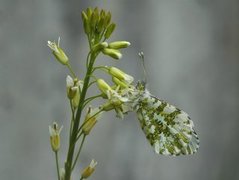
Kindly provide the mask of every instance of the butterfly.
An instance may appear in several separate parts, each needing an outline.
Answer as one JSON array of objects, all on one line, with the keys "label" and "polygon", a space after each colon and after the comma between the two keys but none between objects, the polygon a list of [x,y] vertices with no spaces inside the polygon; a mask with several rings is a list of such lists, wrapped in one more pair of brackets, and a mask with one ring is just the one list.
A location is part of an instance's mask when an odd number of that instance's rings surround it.
[{"label": "butterfly", "polygon": [[134,109],[136,112],[142,129],[145,133],[146,137],[156,153],[169,156],[175,156],[182,155],[193,154],[198,151],[199,145],[199,140],[197,135],[195,131],[193,122],[190,118],[187,113],[168,103],[164,101],[159,99],[151,94],[146,88],[146,83],[142,81],[137,84],[136,88],[138,92],[138,96],[135,102]]}]

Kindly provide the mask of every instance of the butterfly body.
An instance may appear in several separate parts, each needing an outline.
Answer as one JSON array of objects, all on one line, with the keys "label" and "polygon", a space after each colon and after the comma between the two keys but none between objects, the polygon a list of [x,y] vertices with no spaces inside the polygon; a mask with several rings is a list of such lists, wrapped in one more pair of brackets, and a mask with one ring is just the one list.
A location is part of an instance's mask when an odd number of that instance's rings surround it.
[{"label": "butterfly body", "polygon": [[141,127],[145,134],[149,142],[153,147],[155,152],[159,154],[176,156],[183,154],[193,154],[198,150],[199,146],[199,141],[196,132],[195,132],[193,123],[188,114],[181,110],[165,102],[150,94],[150,92],[145,88],[145,84],[141,83],[138,83],[137,88],[139,92],[139,95],[135,104],[134,108],[137,114]]}]

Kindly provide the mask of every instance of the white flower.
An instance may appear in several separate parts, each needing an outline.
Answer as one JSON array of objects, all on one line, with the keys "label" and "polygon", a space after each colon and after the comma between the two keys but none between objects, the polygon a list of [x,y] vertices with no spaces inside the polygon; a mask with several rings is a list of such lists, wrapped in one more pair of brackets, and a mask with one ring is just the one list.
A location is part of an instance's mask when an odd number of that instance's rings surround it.
[{"label": "white flower", "polygon": [[60,180],[64,180],[65,178],[65,168],[60,168]]},{"label": "white flower", "polygon": [[66,83],[67,88],[70,88],[74,86],[74,82],[72,77],[68,75],[67,74]]},{"label": "white flower", "polygon": [[[129,94],[125,88],[122,92],[122,90],[119,90],[119,87],[115,89],[117,90],[109,90],[107,91],[107,95],[108,101],[102,106],[103,110],[108,111],[114,109],[116,113],[116,116],[122,119],[123,119],[125,113],[132,111],[132,107],[130,97],[128,96]],[[130,90],[129,87],[128,90]]]},{"label": "white flower", "polygon": [[93,159],[90,163],[90,165],[89,165],[83,170],[81,174],[82,178],[86,179],[87,178],[90,176],[91,176],[91,175],[94,171],[97,164],[97,162]]},{"label": "white flower", "polygon": [[110,67],[109,70],[109,74],[113,76],[114,77],[118,78],[119,80],[124,82],[128,84],[131,84],[134,80],[135,79],[131,76],[127,74],[121,70],[115,67]]},{"label": "white flower", "polygon": [[98,163],[93,159],[90,164],[90,168],[95,168]]},{"label": "white flower", "polygon": [[99,119],[102,113],[100,109],[101,108],[96,108],[92,109],[90,106],[88,109],[88,111],[85,118],[84,124],[82,128],[83,133],[86,135],[88,135]]},{"label": "white flower", "polygon": [[57,53],[61,53],[59,52],[60,40],[60,36],[58,39],[58,43],[57,44],[54,42],[48,41],[48,46],[51,50],[56,52]]},{"label": "white flower", "polygon": [[111,103],[115,105],[120,104],[126,102],[128,102],[129,98],[128,100],[128,97],[125,96],[125,97],[121,95],[117,92],[117,88],[116,90],[108,90],[107,93],[107,97]]},{"label": "white flower", "polygon": [[81,83],[83,82],[77,79],[74,79],[74,81],[72,77],[68,75],[66,79],[66,86],[70,88],[73,87],[82,87],[83,84]]},{"label": "white flower", "polygon": [[57,151],[59,150],[60,146],[60,134],[63,127],[62,125],[59,129],[59,126],[58,125],[55,121],[53,124],[53,126],[49,126],[50,142],[51,142],[52,150],[56,152]]},{"label": "white flower", "polygon": [[66,65],[67,65],[67,64],[69,60],[65,53],[60,47],[60,37],[59,36],[58,41],[57,45],[55,42],[48,41],[48,44],[47,44],[50,49],[51,49],[53,54],[55,57],[61,64]]},{"label": "white flower", "polygon": [[66,79],[67,95],[70,100],[72,100],[72,104],[74,107],[78,107],[78,105],[80,97],[80,89],[82,88],[83,84],[83,82],[77,79],[72,80],[74,79],[72,77],[68,75]]}]

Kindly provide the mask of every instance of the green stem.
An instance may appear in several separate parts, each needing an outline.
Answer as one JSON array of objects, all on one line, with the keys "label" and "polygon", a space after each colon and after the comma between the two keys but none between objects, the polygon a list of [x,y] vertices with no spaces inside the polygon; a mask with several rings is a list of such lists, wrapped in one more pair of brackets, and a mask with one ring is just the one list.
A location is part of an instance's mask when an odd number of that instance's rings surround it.
[{"label": "green stem", "polygon": [[70,180],[71,174],[72,164],[75,147],[75,143],[77,138],[79,125],[80,124],[80,120],[83,109],[84,104],[87,91],[90,80],[90,78],[92,71],[94,63],[94,62],[96,58],[95,54],[92,53],[90,57],[90,60],[89,65],[87,69],[86,75],[84,79],[84,83],[83,86],[80,100],[75,118],[73,125],[73,128],[70,140],[70,142],[68,150],[67,159],[65,165],[65,169],[66,173],[65,176],[65,180]]},{"label": "green stem", "polygon": [[74,120],[74,117],[75,111],[72,105],[72,101],[70,99],[70,105],[72,114],[70,126],[69,138],[69,142],[70,144],[70,140],[72,132],[72,128]]},{"label": "green stem", "polygon": [[81,131],[81,132],[77,137],[76,141],[78,141],[78,140],[81,136],[83,133],[83,131]]},{"label": "green stem", "polygon": [[98,94],[100,95],[97,95],[87,98],[84,103],[84,107],[90,102],[95,99],[103,96],[101,95],[103,94]]},{"label": "green stem", "polygon": [[86,135],[84,135],[81,142],[79,150],[76,156],[75,160],[73,164],[72,169],[73,170],[77,162],[79,156],[81,152],[83,145],[83,144],[85,140]]},{"label": "green stem", "polygon": [[94,66],[93,72],[98,69],[100,69],[108,73],[109,68],[106,66],[96,66],[95,68]]},{"label": "green stem", "polygon": [[91,39],[92,39],[90,35],[88,33],[87,35],[88,41],[90,49],[92,49],[91,46],[92,48]]},{"label": "green stem", "polygon": [[57,172],[58,180],[60,180],[60,175],[59,168],[58,155],[57,150],[55,153],[56,164],[57,168]]},{"label": "green stem", "polygon": [[80,180],[83,180],[85,178],[81,177]]},{"label": "green stem", "polygon": [[88,86],[88,88],[92,85],[97,82],[97,80],[93,80],[95,81],[90,82]]},{"label": "green stem", "polygon": [[68,63],[66,64],[71,73],[74,78],[78,78],[77,77],[72,68],[70,64]]},{"label": "green stem", "polygon": [[88,69],[89,63],[89,59],[91,52],[92,51],[90,51],[87,56],[86,65],[87,70]]}]

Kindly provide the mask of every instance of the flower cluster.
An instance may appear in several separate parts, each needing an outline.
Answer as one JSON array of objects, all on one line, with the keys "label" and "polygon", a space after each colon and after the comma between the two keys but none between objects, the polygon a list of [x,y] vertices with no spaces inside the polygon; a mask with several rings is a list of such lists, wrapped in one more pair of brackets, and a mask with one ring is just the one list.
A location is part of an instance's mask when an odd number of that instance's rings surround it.
[{"label": "flower cluster", "polygon": [[[60,149],[60,135],[62,128],[57,125],[54,121],[53,126],[49,126],[50,140],[52,149],[55,154],[57,170],[58,180],[73,180],[72,173],[79,159],[85,139],[87,138],[95,127],[103,112],[115,111],[117,117],[122,119],[124,115],[131,111],[135,111],[145,134],[150,143],[154,148],[155,152],[166,155],[192,154],[196,152],[199,146],[199,141],[192,122],[186,113],[171,105],[151,95],[145,86],[146,79],[135,86],[133,84],[134,78],[117,67],[111,67],[103,65],[98,66],[95,62],[100,53],[114,59],[122,59],[121,49],[129,47],[131,42],[125,41],[121,41],[107,42],[116,28],[115,23],[111,22],[111,13],[104,10],[99,10],[97,7],[93,9],[89,8],[82,12],[82,18],[84,31],[87,36],[89,47],[89,51],[86,60],[86,68],[85,75],[80,79],[74,71],[70,64],[70,60],[64,51],[60,46],[60,37],[57,43],[48,41],[48,45],[57,61],[69,69],[71,74],[66,77],[66,94],[69,101],[71,112],[69,131],[69,143],[67,156],[63,167],[59,165],[58,157],[58,153]],[[92,160],[90,164],[79,173],[77,179],[83,180],[89,178],[93,173],[97,164],[96,160]],[[111,82],[108,82],[95,73],[96,70],[101,70],[111,77]],[[100,93],[96,95],[89,96],[88,90],[93,86],[96,86]],[[96,98],[100,98],[105,101],[95,108],[92,108],[91,104]],[[139,55],[143,62],[143,69],[145,75],[144,56],[142,52]],[[83,120],[83,113],[85,115]]]},{"label": "flower cluster", "polygon": [[82,11],[82,17],[84,28],[85,33],[94,41],[96,42],[100,42],[102,38],[107,39],[109,38],[115,29],[116,25],[114,25],[116,24],[111,22],[111,13],[104,10],[98,11],[100,10],[96,7],[95,9],[89,8],[88,7],[86,11]]},{"label": "flower cluster", "polygon": [[[87,36],[90,50],[86,59],[86,73],[83,79],[78,78],[70,64],[70,61],[63,49],[60,46],[60,37],[57,43],[48,41],[48,45],[57,61],[68,68],[71,74],[66,77],[66,94],[69,101],[72,114],[71,117],[69,135],[69,147],[66,160],[63,168],[59,168],[58,156],[58,152],[60,148],[60,133],[62,129],[55,123],[49,127],[50,134],[50,138],[52,149],[56,154],[57,170],[59,180],[68,180],[73,179],[71,175],[81,152],[85,139],[91,132],[100,118],[102,113],[114,110],[117,117],[123,118],[126,113],[132,110],[133,95],[136,89],[132,84],[134,80],[134,78],[116,67],[100,66],[95,66],[95,61],[98,55],[102,54],[114,59],[118,59],[122,58],[121,49],[126,48],[131,44],[127,41],[122,41],[106,42],[110,38],[116,27],[115,23],[111,22],[111,13],[104,10],[100,10],[97,8],[87,8],[86,11],[82,11],[82,18],[84,31]],[[81,174],[81,179],[87,179],[94,171],[97,163],[93,159],[89,166],[84,169]],[[102,70],[111,76],[112,80],[109,84],[103,79],[101,77],[97,77],[95,73],[96,70]],[[92,85],[96,85],[101,93],[98,95],[88,97],[87,91]],[[97,98],[101,98],[105,101],[96,108],[93,108],[88,104]],[[80,122],[83,111],[86,114],[84,120]],[[79,150],[75,152],[75,150],[79,145]],[[78,141],[82,142],[77,146]]]},{"label": "flower cluster", "polygon": [[134,79],[133,77],[125,73],[121,70],[115,67],[104,67],[108,70],[107,72],[112,76],[112,80],[114,84],[113,86],[108,85],[103,79],[98,79],[97,82],[98,87],[103,94],[104,96],[107,100],[107,102],[102,105],[101,108],[105,111],[115,110],[117,117],[123,118],[124,116],[123,115],[130,111],[132,111],[132,102],[133,98],[132,94],[135,92],[135,88],[132,84],[132,83]]},{"label": "flower cluster", "polygon": [[110,37],[114,31],[116,26],[115,23],[111,22],[111,13],[104,10],[98,11],[100,10],[96,7],[95,9],[89,8],[88,7],[86,11],[82,11],[82,18],[85,32],[88,37],[90,46],[92,46],[92,50],[95,52],[101,52],[115,59],[119,59],[123,56],[119,50],[120,49],[128,47],[130,43],[126,41],[118,41],[109,43],[105,42],[106,40],[110,38]]}]

